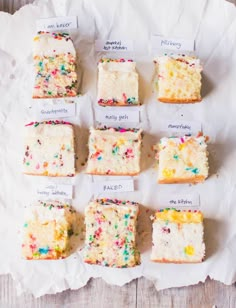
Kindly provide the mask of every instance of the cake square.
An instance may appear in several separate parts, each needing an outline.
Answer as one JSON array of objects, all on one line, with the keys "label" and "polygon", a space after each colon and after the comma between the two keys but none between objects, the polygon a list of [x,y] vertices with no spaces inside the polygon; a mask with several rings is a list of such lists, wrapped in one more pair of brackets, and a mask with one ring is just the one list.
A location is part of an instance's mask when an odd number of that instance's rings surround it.
[{"label": "cake square", "polygon": [[33,45],[33,57],[35,77],[33,93],[33,98],[50,98],[73,97],[77,95],[77,84],[76,61],[76,52],[72,41],[68,33],[53,33],[40,31],[34,38]]},{"label": "cake square", "polygon": [[166,103],[193,103],[202,101],[201,94],[201,75],[202,67],[200,63],[200,60],[194,57],[183,55],[174,55],[172,56],[163,56],[157,57],[155,61],[156,65],[157,82],[156,84],[158,95],[158,101]]},{"label": "cake square", "polygon": [[57,201],[38,201],[37,203],[27,209],[25,216],[25,221],[23,229],[23,233],[22,254],[25,259],[32,260],[59,259],[67,257],[71,251],[70,238],[73,234],[74,230],[74,226],[76,219],[76,214],[70,205]]},{"label": "cake square", "polygon": [[98,104],[102,106],[132,106],[139,105],[138,73],[136,71],[136,63],[131,60],[117,59],[101,59],[98,65]]},{"label": "cake square", "polygon": [[175,137],[165,138],[167,137],[161,139],[158,145],[158,151],[157,158],[159,162],[158,179],[158,183],[168,184],[175,183],[194,183],[203,182],[208,176],[208,156],[206,140],[207,138],[201,135],[195,136],[197,137],[191,136]]},{"label": "cake square", "polygon": [[91,202],[87,207],[85,211],[86,236],[84,254],[84,261],[87,263],[119,268],[124,267],[133,267],[140,264],[140,254],[136,247],[136,225],[139,208],[137,203],[128,201],[123,201],[107,199],[99,199]]},{"label": "cake square", "polygon": [[140,165],[141,147],[142,133],[141,129],[108,128],[104,128],[96,129],[92,128],[90,129],[89,144],[89,154],[87,168],[87,173],[91,174],[104,175],[136,175],[140,173]]},{"label": "cake square", "polygon": [[159,210],[153,218],[153,232],[152,241],[153,243],[151,256],[151,260],[156,262],[171,263],[198,263],[203,261],[205,254],[205,246],[203,238],[204,231],[203,228],[203,214],[199,211],[185,211],[167,208],[169,209]]},{"label": "cake square", "polygon": [[25,126],[24,156],[23,163],[23,170],[24,174],[50,176],[75,176],[75,163],[74,140],[73,126],[70,123],[62,121],[46,121],[44,122],[33,122]]}]

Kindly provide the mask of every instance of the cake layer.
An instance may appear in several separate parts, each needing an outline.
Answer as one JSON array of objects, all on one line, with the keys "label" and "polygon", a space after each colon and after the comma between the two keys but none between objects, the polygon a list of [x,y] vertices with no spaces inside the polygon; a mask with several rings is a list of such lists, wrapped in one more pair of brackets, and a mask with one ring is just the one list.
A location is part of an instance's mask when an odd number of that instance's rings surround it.
[{"label": "cake layer", "polygon": [[134,202],[105,199],[99,199],[91,202],[87,207],[85,211],[86,239],[84,253],[84,261],[87,263],[113,267],[132,267],[140,263],[140,255],[136,247],[136,226],[138,211],[138,204]]},{"label": "cake layer", "polygon": [[139,129],[108,128],[98,129],[90,128],[89,145],[89,155],[87,167],[87,173],[91,174],[112,175],[137,175],[140,171],[141,142],[142,136],[142,131]]},{"label": "cake layer", "polygon": [[189,136],[178,137],[162,138],[158,145],[158,153],[157,157],[159,162],[158,183],[192,183],[203,182],[208,176],[208,160],[207,145],[205,141],[205,137],[200,135],[195,137]]},{"label": "cake layer", "polygon": [[98,65],[98,103],[103,106],[133,106],[139,104],[138,83],[138,75],[136,71],[136,63],[130,60],[126,61],[123,59],[101,59]]},{"label": "cake layer", "polygon": [[73,127],[70,123],[62,121],[47,121],[45,122],[33,122],[25,126],[25,140],[24,145],[25,149],[23,163],[23,171],[25,174],[51,176],[75,176],[75,164],[74,141]]},{"label": "cake layer", "polygon": [[59,33],[39,32],[37,36],[34,39],[34,61],[35,81],[33,93],[33,98],[48,98],[69,97],[77,95],[77,90],[76,88],[77,84],[76,61],[76,52],[69,34],[65,33]]},{"label": "cake layer", "polygon": [[158,100],[162,102],[177,103],[192,103],[201,101],[201,75],[202,67],[200,63],[199,59],[190,56],[182,55],[177,55],[173,56],[160,56],[155,59],[156,67],[157,81],[156,85],[158,93]]},{"label": "cake layer", "polygon": [[29,260],[33,259],[37,260],[50,259],[56,259],[65,258],[69,254],[71,249],[69,239],[73,233],[75,221],[75,212],[70,205],[56,201],[38,201],[37,203],[27,209],[25,216],[25,221],[23,229],[23,234],[22,253],[24,258]]},{"label": "cake layer", "polygon": [[190,211],[179,211],[175,209],[166,209],[156,213],[153,222],[153,243],[151,256],[151,260],[156,262],[173,263],[196,263],[203,261],[205,254],[205,245],[203,241],[203,216],[201,212],[197,211],[192,212]]}]

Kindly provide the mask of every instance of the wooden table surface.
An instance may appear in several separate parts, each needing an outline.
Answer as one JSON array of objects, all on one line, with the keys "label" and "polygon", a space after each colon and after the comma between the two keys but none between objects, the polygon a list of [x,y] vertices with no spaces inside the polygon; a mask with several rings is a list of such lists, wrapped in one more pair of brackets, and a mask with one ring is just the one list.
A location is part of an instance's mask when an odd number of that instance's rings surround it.
[{"label": "wooden table surface", "polygon": [[[91,279],[85,287],[75,291],[69,290],[53,295],[46,295],[36,299],[30,294],[24,294],[17,297],[14,281],[9,275],[0,276],[0,308],[35,308],[61,307],[70,308],[111,308],[115,307],[124,308],[146,308],[150,307],[165,308],[210,308],[214,307],[221,308],[236,308],[236,285],[226,286],[224,284],[209,279],[204,283],[200,283],[194,286],[168,289],[163,291],[156,291],[152,282],[144,278],[137,279],[122,287],[112,286],[107,284],[101,279]],[[22,6],[34,0],[0,0],[0,11],[4,11],[13,13]],[[229,1],[236,3],[236,0]]]}]

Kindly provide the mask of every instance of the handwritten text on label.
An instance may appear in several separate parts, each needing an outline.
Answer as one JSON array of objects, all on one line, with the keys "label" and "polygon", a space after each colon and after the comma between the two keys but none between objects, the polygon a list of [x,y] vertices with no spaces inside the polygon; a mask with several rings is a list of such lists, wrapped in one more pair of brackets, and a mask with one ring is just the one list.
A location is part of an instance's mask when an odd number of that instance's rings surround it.
[{"label": "handwritten text on label", "polygon": [[112,192],[110,193],[117,192],[123,192],[134,191],[134,183],[132,179],[130,180],[120,180],[108,181],[104,181],[93,183],[93,189],[98,193],[106,192],[107,193]]},{"label": "handwritten text on label", "polygon": [[174,50],[181,51],[179,50],[188,51],[194,51],[194,40],[190,39],[183,39],[171,38],[167,38],[162,36],[156,35],[152,35],[151,40],[152,49],[155,50],[161,49],[170,50]]},{"label": "handwritten text on label", "polygon": [[68,199],[72,199],[72,195],[73,189],[72,185],[56,184],[50,184],[48,185],[42,185],[37,187],[36,192],[37,196],[40,198],[57,198]]},{"label": "handwritten text on label", "polygon": [[77,28],[77,16],[67,16],[63,17],[47,18],[37,20],[36,23],[37,31],[53,31],[60,30],[73,29]]},{"label": "handwritten text on label", "polygon": [[133,51],[133,41],[131,40],[96,40],[95,43],[95,50],[98,51],[106,51],[113,52],[122,51],[124,52],[129,51]]},{"label": "handwritten text on label", "polygon": [[158,198],[159,202],[161,207],[196,207],[200,206],[200,198],[199,194],[195,193],[196,194],[186,194],[188,195],[180,194],[160,194]]},{"label": "handwritten text on label", "polygon": [[161,122],[161,131],[174,133],[189,134],[196,134],[202,130],[201,123],[196,121],[170,121],[166,120]]},{"label": "handwritten text on label", "polygon": [[139,114],[139,110],[126,110],[124,111],[114,107],[116,109],[110,110],[105,110],[105,108],[102,109],[104,110],[98,110],[97,113],[97,121],[100,122],[111,123],[109,122],[118,123],[133,122],[138,123],[140,119]]},{"label": "handwritten text on label", "polygon": [[76,106],[74,103],[66,104],[62,103],[64,104],[60,104],[44,106],[43,107],[39,104],[37,105],[36,112],[36,116],[40,118],[41,119],[63,118],[67,117],[71,117],[75,116],[75,111]]}]

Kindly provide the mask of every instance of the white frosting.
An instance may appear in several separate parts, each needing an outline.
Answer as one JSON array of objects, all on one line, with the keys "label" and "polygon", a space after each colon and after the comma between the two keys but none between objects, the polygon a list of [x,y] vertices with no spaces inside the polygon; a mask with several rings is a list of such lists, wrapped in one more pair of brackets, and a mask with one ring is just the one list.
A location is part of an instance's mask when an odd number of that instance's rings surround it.
[{"label": "white frosting", "polygon": [[[112,129],[106,130],[97,130],[92,128],[90,129],[89,146],[89,156],[87,168],[87,173],[110,174],[135,174],[140,172],[140,160],[141,152],[140,154],[141,138],[141,129],[137,132],[133,132],[129,131],[121,133]],[[133,152],[127,155],[131,157],[125,157],[125,153],[128,149]],[[95,157],[91,157],[96,153],[101,150],[101,154]],[[117,143],[118,148],[114,154],[113,151],[116,146]],[[97,159],[100,155],[102,159]],[[110,170],[110,172],[106,171]]]},{"label": "white frosting", "polygon": [[105,100],[114,99],[120,102],[124,101],[124,93],[126,98],[135,98],[136,103],[139,101],[138,88],[138,75],[135,69],[137,63],[133,62],[105,62],[99,63],[98,70],[99,70],[98,75],[99,73],[98,80],[98,100],[101,99]]},{"label": "white frosting", "polygon": [[110,62],[100,62],[98,66],[99,71],[105,70],[108,71],[112,72],[116,71],[123,72],[136,72],[136,63],[132,61],[118,62],[112,61]]},{"label": "white frosting", "polygon": [[[42,202],[47,205],[44,206],[40,201],[35,204],[31,206],[26,208],[25,215],[25,220],[28,221],[37,221],[41,223],[50,222],[50,221],[63,222],[69,222],[70,218],[73,214],[69,209],[71,208],[67,207],[60,208],[60,206],[64,206],[65,204],[61,202],[57,201],[48,201]],[[52,206],[50,208],[50,205],[54,205]]]},{"label": "white frosting", "polygon": [[45,34],[38,35],[35,37],[33,47],[33,54],[35,55],[48,56],[52,56],[57,54],[61,54],[70,52],[71,54],[75,56],[76,52],[73,43],[70,38],[68,41],[64,37],[60,40],[54,38],[52,34],[48,33],[43,33]]},{"label": "white frosting", "polygon": [[[153,223],[153,244],[151,256],[151,260],[161,260],[163,259],[171,261],[190,262],[201,262],[204,257],[205,253],[205,245],[203,241],[203,223],[187,223],[181,224],[173,223],[169,223],[160,220]],[[193,249],[191,254],[185,252],[189,250]],[[164,228],[165,232],[162,232]],[[169,229],[170,232],[166,231]]]}]

